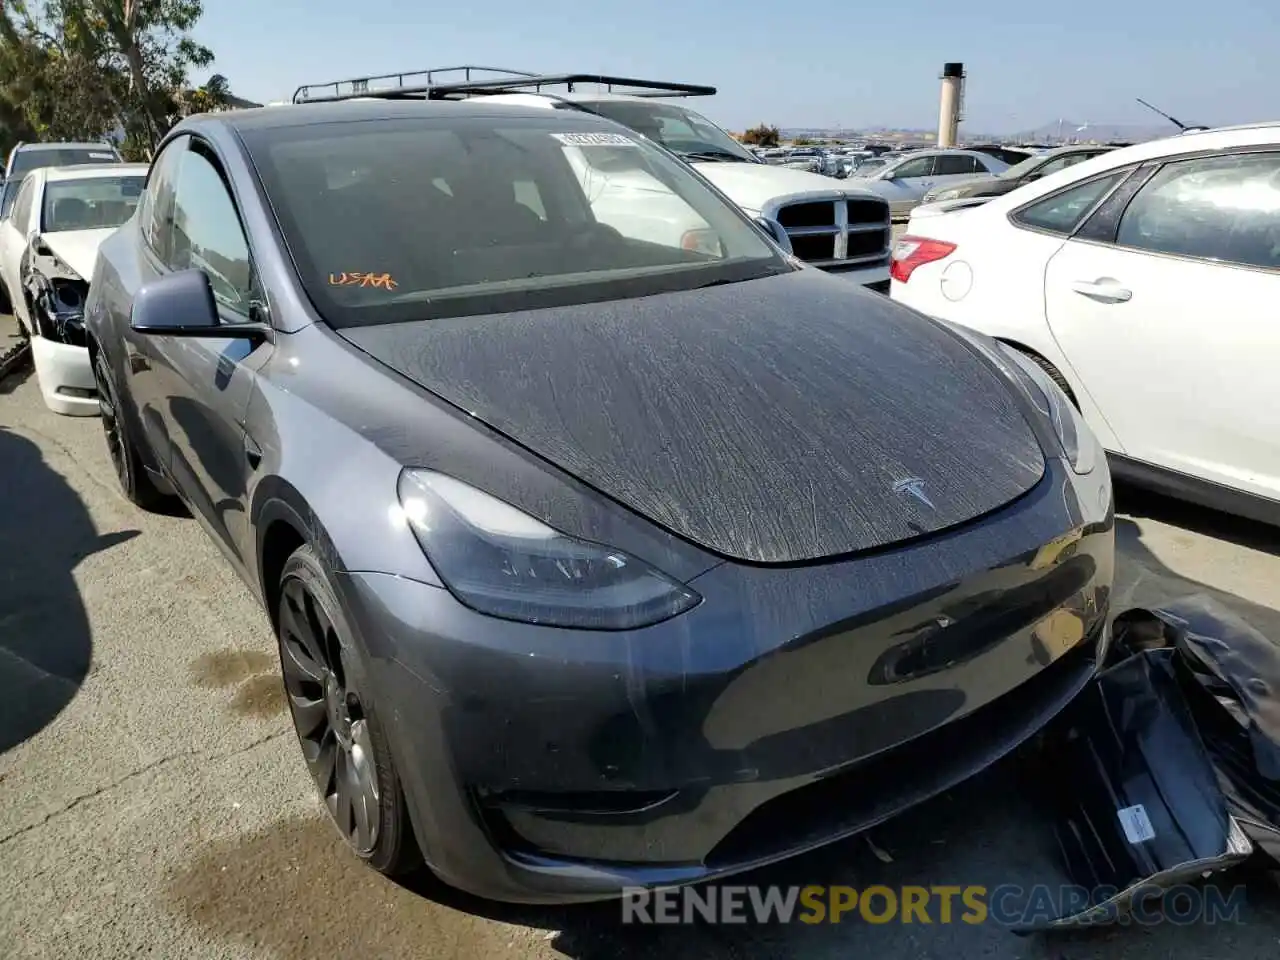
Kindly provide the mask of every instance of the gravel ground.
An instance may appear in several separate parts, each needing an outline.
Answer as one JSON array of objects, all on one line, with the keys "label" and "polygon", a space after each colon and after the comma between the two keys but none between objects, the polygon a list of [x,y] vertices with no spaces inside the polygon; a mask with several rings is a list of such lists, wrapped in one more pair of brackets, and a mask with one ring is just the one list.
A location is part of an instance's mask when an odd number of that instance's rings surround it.
[{"label": "gravel ground", "polygon": [[[553,910],[506,908],[442,892],[424,878],[400,887],[357,865],[321,817],[283,709],[268,622],[210,542],[190,518],[142,514],[118,495],[97,421],[60,418],[43,409],[34,380],[18,376],[0,386],[0,757],[0,954],[7,958],[258,958],[268,960],[477,957],[705,959],[711,957],[1047,958],[1276,957],[1280,943],[1280,899],[1270,878],[1249,877],[1249,899],[1241,925],[1179,928],[1169,924],[1068,936],[1019,938],[992,924],[768,926],[622,929],[616,906]],[[900,885],[1028,883],[1057,875],[1038,814],[1005,765],[875,832],[876,848],[861,838],[762,872],[755,882]],[[1280,547],[1248,525],[1146,496],[1129,495],[1120,525],[1122,606],[1207,590],[1280,638]]]}]

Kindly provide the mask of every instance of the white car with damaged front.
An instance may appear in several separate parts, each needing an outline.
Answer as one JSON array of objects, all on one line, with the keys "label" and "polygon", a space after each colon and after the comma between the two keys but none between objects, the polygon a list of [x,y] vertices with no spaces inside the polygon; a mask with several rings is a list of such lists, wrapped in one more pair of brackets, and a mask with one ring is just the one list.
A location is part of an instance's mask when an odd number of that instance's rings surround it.
[{"label": "white car with damaged front", "polygon": [[146,180],[148,165],[115,163],[110,165],[43,168],[26,175],[8,216],[0,222],[0,278],[19,323],[30,341],[36,375],[46,406],[61,415],[97,415],[97,394],[84,337],[83,322],[88,286],[100,244],[133,215]]}]

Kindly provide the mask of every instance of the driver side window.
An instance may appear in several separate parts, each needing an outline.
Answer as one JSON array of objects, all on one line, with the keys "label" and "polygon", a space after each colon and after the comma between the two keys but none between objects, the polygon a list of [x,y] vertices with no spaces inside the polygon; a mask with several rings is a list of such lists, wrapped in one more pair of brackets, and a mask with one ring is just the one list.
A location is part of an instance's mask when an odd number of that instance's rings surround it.
[{"label": "driver side window", "polygon": [[21,234],[25,235],[31,227],[30,218],[33,206],[33,198],[35,190],[34,178],[28,176],[20,186],[13,208],[11,218],[12,224]]},{"label": "driver side window", "polygon": [[167,264],[174,271],[198,267],[208,276],[219,307],[244,317],[248,316],[252,290],[252,274],[247,240],[233,200],[219,171],[212,160],[198,148],[186,151],[180,159],[175,182],[171,242],[165,258]]}]

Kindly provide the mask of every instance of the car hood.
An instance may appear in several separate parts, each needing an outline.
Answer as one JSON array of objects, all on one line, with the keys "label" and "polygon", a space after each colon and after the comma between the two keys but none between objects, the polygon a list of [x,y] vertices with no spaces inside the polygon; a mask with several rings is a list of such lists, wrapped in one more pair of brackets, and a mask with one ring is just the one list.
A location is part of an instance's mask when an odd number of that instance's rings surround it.
[{"label": "car hood", "polygon": [[819,193],[829,197],[838,195],[852,197],[865,196],[867,192],[845,186],[849,181],[777,165],[727,162],[695,162],[694,167],[707,179],[738,205],[753,213],[760,213],[770,201],[805,193]]},{"label": "car hood", "polygon": [[942,531],[1000,507],[1032,488],[1043,476],[1046,461],[1009,383],[942,325],[838,278],[810,270],[695,291],[555,309],[349,328],[338,332],[353,345],[586,483],[679,536],[722,556],[757,563],[798,562],[867,550]]},{"label": "car hood", "polygon": [[54,253],[86,281],[91,279],[98,250],[103,241],[115,232],[115,228],[89,230],[63,231],[42,234],[42,238]]}]

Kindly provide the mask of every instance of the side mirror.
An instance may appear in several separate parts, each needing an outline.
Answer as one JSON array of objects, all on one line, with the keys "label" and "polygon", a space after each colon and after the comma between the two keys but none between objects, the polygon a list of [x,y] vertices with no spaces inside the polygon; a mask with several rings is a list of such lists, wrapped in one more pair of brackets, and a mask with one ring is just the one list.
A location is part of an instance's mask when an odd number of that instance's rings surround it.
[{"label": "side mirror", "polygon": [[776,220],[761,216],[754,218],[754,222],[787,254],[793,254],[793,248],[789,237],[784,227]]},{"label": "side mirror", "polygon": [[227,339],[248,339],[256,344],[273,338],[270,326],[262,323],[222,323],[209,279],[201,269],[193,268],[168,274],[142,286],[135,297],[131,317],[131,326],[134,331],[148,335]]}]

